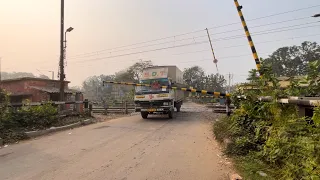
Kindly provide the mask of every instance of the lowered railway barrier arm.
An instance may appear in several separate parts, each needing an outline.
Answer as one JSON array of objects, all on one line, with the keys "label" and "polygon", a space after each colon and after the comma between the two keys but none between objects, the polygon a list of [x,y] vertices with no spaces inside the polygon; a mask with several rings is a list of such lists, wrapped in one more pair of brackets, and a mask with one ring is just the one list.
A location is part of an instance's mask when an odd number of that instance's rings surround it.
[{"label": "lowered railway barrier arm", "polygon": [[[212,95],[225,97],[223,96],[230,96],[230,94],[228,93],[221,92],[217,92],[205,90],[200,90],[187,88],[173,87],[167,86],[163,86],[159,88],[163,88],[176,90],[180,90],[182,91],[198,93]],[[147,84],[132,83],[124,82],[107,81],[103,81],[103,87],[106,84],[112,84],[125,85],[140,86],[147,87],[151,87],[151,85]]]}]

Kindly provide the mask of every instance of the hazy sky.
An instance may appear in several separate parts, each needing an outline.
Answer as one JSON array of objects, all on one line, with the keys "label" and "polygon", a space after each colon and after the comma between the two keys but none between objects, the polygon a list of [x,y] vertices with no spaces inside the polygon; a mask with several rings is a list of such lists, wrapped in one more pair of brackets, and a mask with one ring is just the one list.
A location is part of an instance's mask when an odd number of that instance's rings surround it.
[{"label": "hazy sky", "polygon": [[[256,67],[239,18],[233,0],[90,0],[65,0],[65,28],[71,26],[75,29],[68,36],[66,77],[75,85],[80,85],[88,76],[104,74],[112,74],[129,66],[140,59],[145,60],[151,60],[158,65],[176,65],[181,69],[195,65],[201,66],[208,73],[216,73],[217,71],[212,61],[212,56],[204,29],[209,28],[218,63],[219,72],[224,75],[230,72],[234,74],[234,82],[244,81],[249,70]],[[21,71],[39,74],[39,71],[51,77],[50,71],[55,71],[55,77],[58,71],[59,52],[60,14],[60,0],[0,0],[0,57],[2,57],[2,71]],[[298,45],[304,40],[320,42],[320,26],[319,19],[309,17],[320,12],[320,6],[314,8],[256,20],[249,20],[274,14],[320,4],[320,0],[239,0],[245,17],[260,57],[265,57],[279,47],[293,45]],[[173,37],[165,39],[123,48],[115,48],[123,46],[170,36]],[[265,34],[267,30],[277,31],[284,30],[288,27],[301,29]],[[133,54],[137,52],[164,48],[177,47],[163,50]],[[199,30],[203,30],[198,32],[180,36],[178,35]],[[228,26],[221,26],[231,23],[235,24]],[[134,55],[121,56],[130,53]]]}]

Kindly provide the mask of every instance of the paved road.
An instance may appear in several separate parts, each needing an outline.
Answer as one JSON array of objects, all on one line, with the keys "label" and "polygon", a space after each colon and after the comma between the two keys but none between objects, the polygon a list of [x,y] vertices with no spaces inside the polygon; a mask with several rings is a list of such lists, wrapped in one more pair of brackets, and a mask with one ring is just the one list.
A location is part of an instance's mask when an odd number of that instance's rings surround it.
[{"label": "paved road", "polygon": [[115,179],[120,180],[160,179],[203,180],[226,179],[229,172],[229,168],[224,159],[220,157],[220,153],[217,143],[213,140],[211,131],[210,122],[203,120],[202,115],[206,109],[198,105],[186,103],[181,113],[175,114],[175,119],[171,120],[161,117],[153,117],[152,119],[144,120],[139,116],[131,116],[91,125],[42,137],[35,140],[31,140],[0,149],[0,179],[20,179],[18,180],[39,179],[44,180],[49,179],[64,180],[68,179],[85,180],[111,180]]}]

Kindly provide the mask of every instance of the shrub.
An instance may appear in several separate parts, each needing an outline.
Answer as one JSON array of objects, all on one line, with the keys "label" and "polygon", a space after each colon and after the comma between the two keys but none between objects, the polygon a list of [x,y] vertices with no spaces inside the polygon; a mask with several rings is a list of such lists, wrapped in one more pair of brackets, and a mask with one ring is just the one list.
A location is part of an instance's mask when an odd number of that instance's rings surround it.
[{"label": "shrub", "polygon": [[[224,151],[229,155],[236,157],[237,166],[240,170],[244,170],[245,177],[249,179],[264,179],[258,175],[258,170],[267,172],[269,179],[320,179],[320,107],[314,108],[314,114],[312,120],[298,117],[298,111],[295,105],[285,105],[277,103],[276,100],[284,95],[298,95],[301,88],[295,83],[286,91],[280,90],[278,82],[267,68],[261,79],[257,79],[254,83],[258,85],[259,90],[252,92],[245,92],[245,94],[234,94],[233,99],[237,108],[234,112],[231,118],[225,118],[215,123],[214,129],[216,137],[221,143],[225,137],[231,140]],[[317,82],[311,80],[319,76],[319,72],[314,70],[320,66],[318,62],[310,65],[312,71],[308,75],[309,84],[308,88],[303,90],[303,94],[315,95],[320,90]],[[259,96],[265,95],[271,95],[273,100],[269,102],[262,102],[258,100]],[[245,95],[246,99],[237,99],[238,95]],[[272,86],[265,86],[266,82],[271,82]]]},{"label": "shrub", "polygon": [[225,117],[220,120],[216,121],[213,126],[213,129],[216,140],[220,142],[221,143],[226,139],[230,138],[229,128],[231,127],[231,120],[229,118]]},{"label": "shrub", "polygon": [[57,108],[48,103],[41,106],[25,106],[18,110],[14,112],[11,112],[11,120],[19,124],[19,126],[24,128],[28,130],[35,130],[48,128],[52,126],[54,124],[58,122],[57,112]]},{"label": "shrub", "polygon": [[49,103],[41,106],[24,106],[18,110],[14,110],[8,107],[8,99],[6,94],[2,91],[0,91],[0,99],[2,99],[0,117],[0,138],[4,139],[4,142],[7,143],[14,142],[18,140],[25,139],[26,135],[23,133],[26,131],[44,129],[51,127],[54,124],[58,122],[58,116],[57,109]]}]

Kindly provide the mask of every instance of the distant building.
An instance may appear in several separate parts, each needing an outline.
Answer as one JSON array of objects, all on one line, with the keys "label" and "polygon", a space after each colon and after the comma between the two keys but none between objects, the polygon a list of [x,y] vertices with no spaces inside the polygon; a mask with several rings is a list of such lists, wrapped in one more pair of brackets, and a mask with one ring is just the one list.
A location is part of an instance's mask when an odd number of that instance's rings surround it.
[{"label": "distant building", "polygon": [[[259,90],[259,87],[256,85],[252,83],[242,83],[237,86],[237,89],[241,91],[255,90]],[[290,81],[290,77],[281,76],[281,77],[276,78],[279,80],[279,84],[281,89],[286,89],[291,85]],[[305,77],[301,76],[295,76],[294,79],[298,81],[302,81]],[[298,83],[300,87],[307,87],[308,85],[309,84]],[[269,86],[272,86],[272,84],[273,83],[269,82]]]},{"label": "distant building", "polygon": [[[280,76],[282,77],[278,77],[279,82],[280,84],[280,88],[286,89],[287,88],[291,85],[290,81],[290,77]],[[295,80],[299,82],[303,81],[306,77],[302,76],[295,76],[294,79]],[[298,83],[300,87],[306,87],[308,86],[308,82],[307,84],[299,83]]]},{"label": "distant building", "polygon": [[[13,103],[21,103],[25,100],[29,100],[32,102],[58,101],[60,98],[59,94],[60,88],[60,81],[56,80],[44,79],[40,78],[24,77],[25,78],[9,79],[1,81],[1,88],[2,88],[9,92],[10,102]],[[77,90],[73,90],[68,88],[69,81],[65,81],[65,97],[64,101],[83,101],[83,94]]]}]

